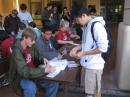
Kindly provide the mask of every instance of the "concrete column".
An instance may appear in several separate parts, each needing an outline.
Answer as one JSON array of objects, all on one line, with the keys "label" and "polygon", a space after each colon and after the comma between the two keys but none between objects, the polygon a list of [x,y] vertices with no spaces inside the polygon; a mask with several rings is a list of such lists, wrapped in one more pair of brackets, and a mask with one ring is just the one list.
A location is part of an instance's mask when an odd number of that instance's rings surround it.
[{"label": "concrete column", "polygon": [[69,11],[71,7],[70,4],[70,0],[66,0],[66,6],[68,9]]},{"label": "concrete column", "polygon": [[130,0],[125,0],[124,10],[124,14],[123,23],[122,21],[119,25],[118,32],[117,49],[117,55],[115,73],[116,75],[115,76],[117,81],[118,87],[122,90],[130,90],[130,17],[129,19],[130,15],[130,8],[129,3],[130,5]]}]

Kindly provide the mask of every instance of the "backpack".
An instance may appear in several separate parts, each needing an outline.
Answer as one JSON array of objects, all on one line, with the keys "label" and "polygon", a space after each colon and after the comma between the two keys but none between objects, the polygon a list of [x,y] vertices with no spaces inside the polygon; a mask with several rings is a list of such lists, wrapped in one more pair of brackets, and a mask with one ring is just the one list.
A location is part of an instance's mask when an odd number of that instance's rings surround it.
[{"label": "backpack", "polygon": [[[107,52],[102,53],[102,55],[101,55],[104,60],[107,61],[112,51],[112,37],[110,29],[105,25],[104,26],[105,30],[106,28],[107,36],[108,44],[108,48]],[[94,42],[96,43],[96,41],[94,37],[94,35],[93,28],[95,23],[99,22],[101,21],[94,21],[91,26],[91,31],[92,37]]]}]

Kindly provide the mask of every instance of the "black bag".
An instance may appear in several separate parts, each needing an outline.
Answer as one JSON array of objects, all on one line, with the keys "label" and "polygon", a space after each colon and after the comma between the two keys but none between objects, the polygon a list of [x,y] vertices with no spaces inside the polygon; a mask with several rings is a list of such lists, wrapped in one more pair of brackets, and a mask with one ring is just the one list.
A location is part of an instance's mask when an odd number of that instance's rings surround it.
[{"label": "black bag", "polygon": [[[112,37],[110,29],[108,27],[107,28],[105,24],[104,27],[106,29],[108,42],[108,48],[107,52],[103,53],[102,54],[103,59],[106,61],[107,61],[112,51]],[[94,37],[94,35],[93,28],[95,23],[96,23],[101,21],[94,21],[91,26],[91,31],[92,37],[95,43],[96,43],[96,41]]]}]

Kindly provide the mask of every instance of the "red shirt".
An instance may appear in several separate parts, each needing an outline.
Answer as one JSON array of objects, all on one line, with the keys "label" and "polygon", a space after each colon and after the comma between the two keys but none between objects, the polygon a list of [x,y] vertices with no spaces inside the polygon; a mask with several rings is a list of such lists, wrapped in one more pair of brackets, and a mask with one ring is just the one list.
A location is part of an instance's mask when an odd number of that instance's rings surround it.
[{"label": "red shirt", "polygon": [[68,40],[68,37],[71,35],[67,32],[61,31],[58,31],[56,34],[56,39],[59,40]]},{"label": "red shirt", "polygon": [[1,50],[3,55],[7,57],[9,57],[11,53],[10,49],[10,45],[14,42],[14,38],[12,37],[10,37],[8,38],[1,43]]},{"label": "red shirt", "polygon": [[30,49],[27,47],[24,51],[26,59],[27,66],[30,67],[35,67],[35,65],[33,63],[32,57],[30,53]]}]

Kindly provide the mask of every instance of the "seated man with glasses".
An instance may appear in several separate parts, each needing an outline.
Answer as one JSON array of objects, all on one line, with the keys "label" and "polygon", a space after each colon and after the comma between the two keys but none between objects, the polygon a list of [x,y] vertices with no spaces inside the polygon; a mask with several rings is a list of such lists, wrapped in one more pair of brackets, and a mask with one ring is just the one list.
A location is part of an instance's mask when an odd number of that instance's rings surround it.
[{"label": "seated man with glasses", "polygon": [[54,57],[58,57],[58,52],[53,46],[52,42],[50,38],[52,37],[52,32],[51,28],[47,27],[46,26],[43,30],[43,33],[42,31],[41,37],[39,37],[36,41],[36,46],[41,56],[43,56],[49,60],[53,59]]}]

